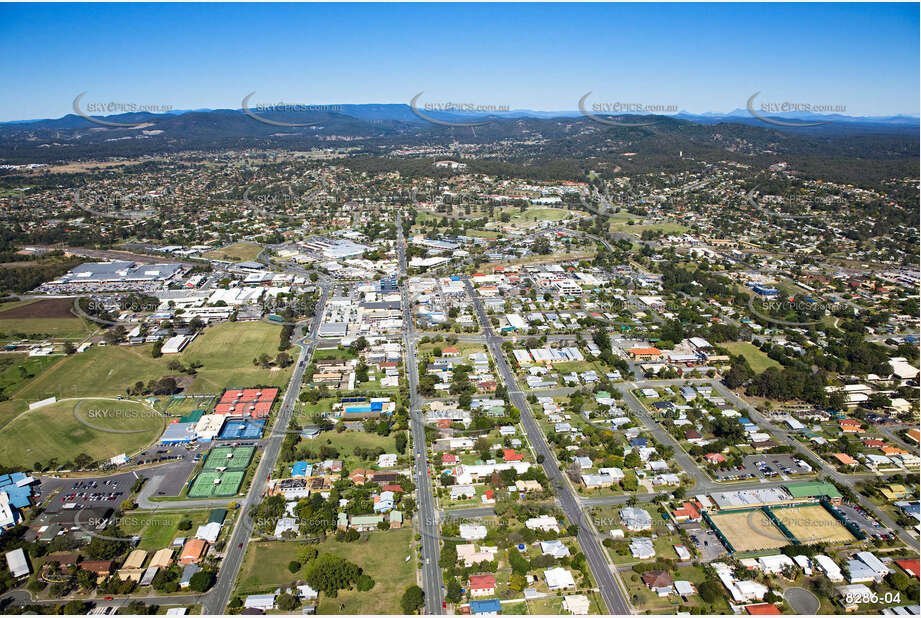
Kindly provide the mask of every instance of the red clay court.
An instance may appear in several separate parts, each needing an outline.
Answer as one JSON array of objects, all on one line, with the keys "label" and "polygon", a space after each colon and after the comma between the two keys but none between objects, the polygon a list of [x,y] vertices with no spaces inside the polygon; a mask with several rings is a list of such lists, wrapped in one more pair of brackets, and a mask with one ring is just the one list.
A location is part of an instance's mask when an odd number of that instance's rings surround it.
[{"label": "red clay court", "polygon": [[245,416],[256,418],[263,418],[268,416],[278,393],[279,388],[250,388],[248,389],[234,389],[225,391],[214,410],[213,414],[236,416],[240,417]]}]

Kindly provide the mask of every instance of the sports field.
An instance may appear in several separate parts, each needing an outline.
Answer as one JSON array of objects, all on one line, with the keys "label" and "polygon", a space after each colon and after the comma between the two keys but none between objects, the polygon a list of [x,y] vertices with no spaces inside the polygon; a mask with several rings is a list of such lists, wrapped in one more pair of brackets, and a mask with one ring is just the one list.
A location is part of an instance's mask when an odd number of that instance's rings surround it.
[{"label": "sports field", "polygon": [[215,470],[219,468],[225,468],[228,470],[244,470],[249,465],[256,447],[216,447],[211,450],[208,456],[203,467],[204,470]]},{"label": "sports field", "polygon": [[719,513],[709,516],[733,547],[735,552],[757,551],[757,550],[778,548],[790,544],[785,536],[761,510],[750,510],[752,511]]},{"label": "sports field", "polygon": [[542,207],[529,207],[523,213],[517,208],[505,209],[512,217],[512,221],[560,221],[568,217],[573,214],[570,210],[564,208]]},{"label": "sports field", "polygon": [[145,447],[159,437],[164,427],[164,419],[147,407],[135,402],[98,399],[85,399],[78,401],[65,401],[23,412],[0,430],[0,465],[7,466],[25,465],[30,467],[36,462],[47,463],[54,458],[59,465],[71,461],[79,454],[84,453],[96,461],[107,459],[122,453],[131,454]]},{"label": "sports field", "polygon": [[190,498],[228,497],[236,495],[245,475],[245,470],[229,470],[225,472],[207,471],[201,472],[196,478],[188,492]]},{"label": "sports field", "polygon": [[774,514],[790,531],[800,542],[807,544],[820,542],[839,543],[846,543],[855,540],[854,536],[841,524],[821,505],[810,505],[792,508],[772,509]]}]

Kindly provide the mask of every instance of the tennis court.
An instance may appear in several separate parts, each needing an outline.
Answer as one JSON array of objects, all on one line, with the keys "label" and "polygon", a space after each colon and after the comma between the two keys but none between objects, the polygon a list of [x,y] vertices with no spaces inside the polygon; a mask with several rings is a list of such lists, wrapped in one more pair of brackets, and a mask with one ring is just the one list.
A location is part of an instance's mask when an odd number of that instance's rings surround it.
[{"label": "tennis court", "polygon": [[198,475],[188,493],[188,497],[195,498],[226,497],[236,495],[243,480],[245,475],[245,470],[229,470],[225,472],[215,472],[203,471]]},{"label": "tennis court", "polygon": [[233,419],[226,422],[219,436],[220,440],[255,439],[260,438],[264,429],[265,421],[248,419]]},{"label": "tennis court", "polygon": [[209,471],[221,468],[228,470],[236,470],[245,469],[249,464],[252,459],[255,447],[232,447],[220,446],[212,449],[208,456],[203,467],[204,470]]}]

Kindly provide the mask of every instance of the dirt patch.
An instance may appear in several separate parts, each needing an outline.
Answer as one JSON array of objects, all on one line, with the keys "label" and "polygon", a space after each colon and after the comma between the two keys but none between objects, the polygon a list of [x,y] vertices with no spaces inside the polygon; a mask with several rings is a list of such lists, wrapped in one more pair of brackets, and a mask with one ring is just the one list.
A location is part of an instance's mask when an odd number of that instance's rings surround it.
[{"label": "dirt patch", "polygon": [[177,375],[173,375],[167,376],[172,378],[176,381],[179,392],[183,392],[191,386],[195,379],[195,376],[191,376],[186,374],[179,374]]},{"label": "dirt patch", "polygon": [[76,318],[77,316],[72,312],[73,304],[73,299],[58,298],[54,299],[39,300],[35,302],[23,305],[0,312],[0,320],[15,319],[58,318]]}]

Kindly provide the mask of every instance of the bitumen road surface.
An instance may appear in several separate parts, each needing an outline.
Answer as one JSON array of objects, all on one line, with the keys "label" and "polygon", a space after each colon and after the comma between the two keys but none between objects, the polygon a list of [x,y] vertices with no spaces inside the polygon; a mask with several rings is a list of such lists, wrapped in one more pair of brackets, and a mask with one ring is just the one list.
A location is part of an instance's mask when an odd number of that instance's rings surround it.
[{"label": "bitumen road surface", "polygon": [[577,538],[607,608],[607,612],[613,614],[631,614],[631,608],[606,559],[593,530],[584,517],[580,503],[556,464],[539,428],[533,418],[528,403],[519,387],[500,347],[504,339],[495,335],[484,307],[476,293],[469,278],[465,278],[466,287],[475,307],[487,338],[488,346],[504,381],[511,401],[520,410],[520,420],[536,453],[543,456],[543,467],[548,477],[557,489],[561,506],[569,521],[579,524]]},{"label": "bitumen road surface", "polygon": [[249,491],[240,506],[240,512],[223,558],[215,585],[208,593],[202,603],[202,614],[223,614],[232,592],[250,538],[251,528],[248,515],[252,507],[261,501],[269,476],[274,467],[292,415],[296,399],[299,393],[307,363],[316,346],[317,334],[322,317],[329,289],[324,286],[318,303],[309,334],[303,340],[296,342],[301,348],[301,353],[296,363],[277,418],[270,434],[264,443],[264,450]]},{"label": "bitumen road surface", "polygon": [[[443,614],[444,593],[443,586],[443,576],[438,563],[440,555],[438,524],[434,507],[434,498],[427,460],[427,448],[421,407],[422,402],[418,392],[418,364],[415,353],[414,330],[410,300],[404,283],[401,288],[404,325],[403,334],[406,359],[405,364],[410,391],[410,421],[415,461],[414,468],[418,510],[417,523],[421,536],[422,548],[421,565],[426,614]],[[397,244],[401,277],[406,276],[406,247],[402,227],[402,216],[397,218]]]}]

